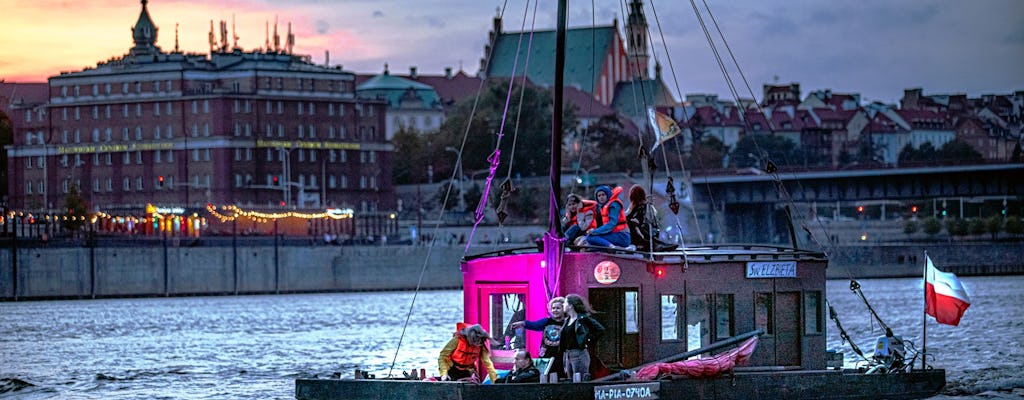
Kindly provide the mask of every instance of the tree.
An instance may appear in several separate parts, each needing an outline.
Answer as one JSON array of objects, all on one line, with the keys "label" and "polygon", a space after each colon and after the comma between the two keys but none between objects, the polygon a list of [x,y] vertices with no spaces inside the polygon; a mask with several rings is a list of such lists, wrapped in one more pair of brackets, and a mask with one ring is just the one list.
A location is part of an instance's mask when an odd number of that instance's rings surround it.
[{"label": "tree", "polygon": [[922,231],[930,237],[932,237],[937,234],[942,230],[942,226],[941,222],[937,219],[933,217],[929,217],[923,221],[922,226]]},{"label": "tree", "polygon": [[427,168],[428,162],[426,157],[435,155],[428,150],[427,138],[429,134],[421,134],[414,131],[406,130],[404,127],[395,133],[391,143],[395,146],[393,162],[393,176],[395,184],[427,183]]},{"label": "tree", "polygon": [[444,205],[444,210],[449,211],[454,210],[459,204],[459,199],[461,195],[459,188],[450,181],[444,181],[439,187],[435,197],[438,205]]},{"label": "tree", "polygon": [[945,227],[947,232],[952,236],[963,236],[967,235],[969,229],[969,225],[967,221],[963,219],[959,218],[950,218],[945,221]]},{"label": "tree", "polygon": [[85,224],[84,217],[86,217],[88,206],[83,198],[82,198],[76,185],[71,185],[68,193],[64,199],[64,209],[67,210],[67,219],[62,219],[61,224],[65,230],[73,232],[78,231]]},{"label": "tree", "polygon": [[466,204],[467,210],[474,210],[478,206],[479,202],[483,195],[482,189],[479,184],[474,183],[471,187],[467,188],[464,196],[464,200]]},{"label": "tree", "polygon": [[701,141],[696,141],[686,162],[686,168],[691,171],[695,170],[723,168],[723,158],[727,152],[727,148],[721,140],[714,136],[706,136]]},{"label": "tree", "polygon": [[943,145],[937,153],[938,161],[945,163],[943,164],[953,163],[957,164],[966,163],[978,162],[983,160],[982,154],[968,144],[959,140],[953,140]]},{"label": "tree", "polygon": [[917,221],[911,220],[905,220],[903,226],[903,232],[908,235],[912,235],[918,231],[920,227]]},{"label": "tree", "polygon": [[1004,228],[1007,233],[1014,237],[1018,237],[1022,234],[1024,234],[1024,221],[1022,221],[1020,217],[1011,217],[1006,220]]},{"label": "tree", "polygon": [[985,222],[981,219],[972,219],[968,221],[968,231],[970,234],[975,236],[984,234],[986,231],[986,226]]},{"label": "tree", "polygon": [[995,240],[998,234],[1002,229],[1003,222],[1001,216],[993,216],[985,220],[985,230],[990,234],[992,239]]},{"label": "tree", "polygon": [[616,115],[612,114],[601,117],[596,123],[590,125],[579,133],[571,135],[572,145],[563,157],[564,165],[568,166],[575,162],[585,169],[589,167],[600,166],[602,171],[616,172],[636,170],[640,168],[638,157],[638,151],[639,141],[637,137],[626,132],[624,125]]},{"label": "tree", "polygon": [[[446,119],[428,151],[433,158],[447,147],[461,148],[464,137],[463,166],[467,172],[486,169],[489,165],[488,159],[498,144],[498,133],[504,124],[500,145],[500,159],[502,175],[508,171],[509,159],[514,157],[511,163],[513,176],[519,175],[528,176],[548,175],[550,152],[551,117],[552,111],[551,97],[547,91],[530,86],[524,88],[517,85],[513,89],[510,97],[508,91],[508,82],[495,81],[481,91],[478,99],[470,97],[457,104]],[[567,136],[576,129],[578,123],[573,109],[567,106],[563,113],[563,135]],[[505,98],[510,98],[512,102],[505,113]]]},{"label": "tree", "polygon": [[749,167],[764,168],[765,163],[768,159],[780,166],[787,165],[802,165],[806,158],[803,152],[799,150],[794,142],[781,136],[773,135],[754,134],[746,136],[738,141],[733,151],[729,154],[730,164],[737,168],[745,168]]}]

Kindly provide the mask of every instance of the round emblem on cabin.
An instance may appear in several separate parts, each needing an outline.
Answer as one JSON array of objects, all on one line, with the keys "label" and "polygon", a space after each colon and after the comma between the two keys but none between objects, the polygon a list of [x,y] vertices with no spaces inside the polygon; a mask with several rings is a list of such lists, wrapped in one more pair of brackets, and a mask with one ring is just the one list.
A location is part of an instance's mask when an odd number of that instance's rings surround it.
[{"label": "round emblem on cabin", "polygon": [[611,284],[616,282],[619,278],[621,273],[620,268],[614,261],[603,261],[598,263],[594,269],[594,275],[597,281],[602,284]]}]

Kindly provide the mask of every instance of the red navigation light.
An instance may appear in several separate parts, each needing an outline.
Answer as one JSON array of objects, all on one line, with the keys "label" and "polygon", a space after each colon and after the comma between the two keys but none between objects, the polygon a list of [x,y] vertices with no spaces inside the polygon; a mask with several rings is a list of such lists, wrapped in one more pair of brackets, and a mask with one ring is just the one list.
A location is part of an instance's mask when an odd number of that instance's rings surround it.
[{"label": "red navigation light", "polygon": [[272,178],[273,184],[276,185],[278,184],[279,180],[278,176],[274,175]]},{"label": "red navigation light", "polygon": [[862,206],[858,206],[857,209],[858,213],[863,213],[864,211],[864,207]]},{"label": "red navigation light", "polygon": [[158,182],[161,187],[163,186],[164,180],[164,176],[160,175],[162,176],[158,176]]},{"label": "red navigation light", "polygon": [[911,207],[911,211],[916,214],[918,211],[918,207],[915,205]]},{"label": "red navigation light", "polygon": [[667,269],[665,265],[661,265],[649,264],[647,267],[648,272],[651,273],[658,279],[664,278],[666,275],[666,269]]},{"label": "red navigation light", "polygon": [[281,200],[283,201],[279,201],[281,202],[279,203],[281,207],[284,207],[286,205],[285,201]]}]

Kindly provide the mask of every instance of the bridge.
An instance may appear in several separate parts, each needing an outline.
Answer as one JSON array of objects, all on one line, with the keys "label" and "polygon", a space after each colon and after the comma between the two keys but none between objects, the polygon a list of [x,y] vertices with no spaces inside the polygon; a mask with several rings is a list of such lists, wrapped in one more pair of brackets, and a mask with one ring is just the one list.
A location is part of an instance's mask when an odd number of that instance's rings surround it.
[{"label": "bridge", "polygon": [[849,219],[885,219],[899,213],[908,213],[906,204],[912,204],[935,215],[949,207],[955,215],[964,217],[964,202],[978,205],[986,201],[999,203],[1005,208],[1008,202],[1020,202],[1024,195],[1024,164],[1000,164],[879,169],[865,170],[788,172],[783,168],[773,174],[750,170],[749,174],[696,176],[692,179],[694,197],[697,204],[709,205],[706,210],[718,213],[729,239],[746,242],[775,242],[790,237],[786,207],[795,219],[821,217],[834,220]]}]

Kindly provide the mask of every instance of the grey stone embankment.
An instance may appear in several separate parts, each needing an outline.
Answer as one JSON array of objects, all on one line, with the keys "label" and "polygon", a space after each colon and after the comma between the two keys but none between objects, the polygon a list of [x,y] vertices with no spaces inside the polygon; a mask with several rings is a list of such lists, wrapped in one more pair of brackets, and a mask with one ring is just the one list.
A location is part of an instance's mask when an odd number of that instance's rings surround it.
[{"label": "grey stone embankment", "polygon": [[[452,289],[462,286],[459,264],[465,249],[457,244],[430,247],[406,245],[366,246],[290,246],[102,247],[18,247],[16,258],[10,248],[0,249],[0,298],[10,300],[153,296],[169,296],[389,290],[412,290],[419,284],[422,290]],[[963,275],[1024,274],[1024,245],[1020,242],[991,243],[919,243],[846,245],[831,250],[829,278],[913,277],[921,275],[925,250],[940,268]],[[474,254],[496,249],[495,245],[475,245],[469,252]],[[17,263],[15,284],[14,258]]]}]

